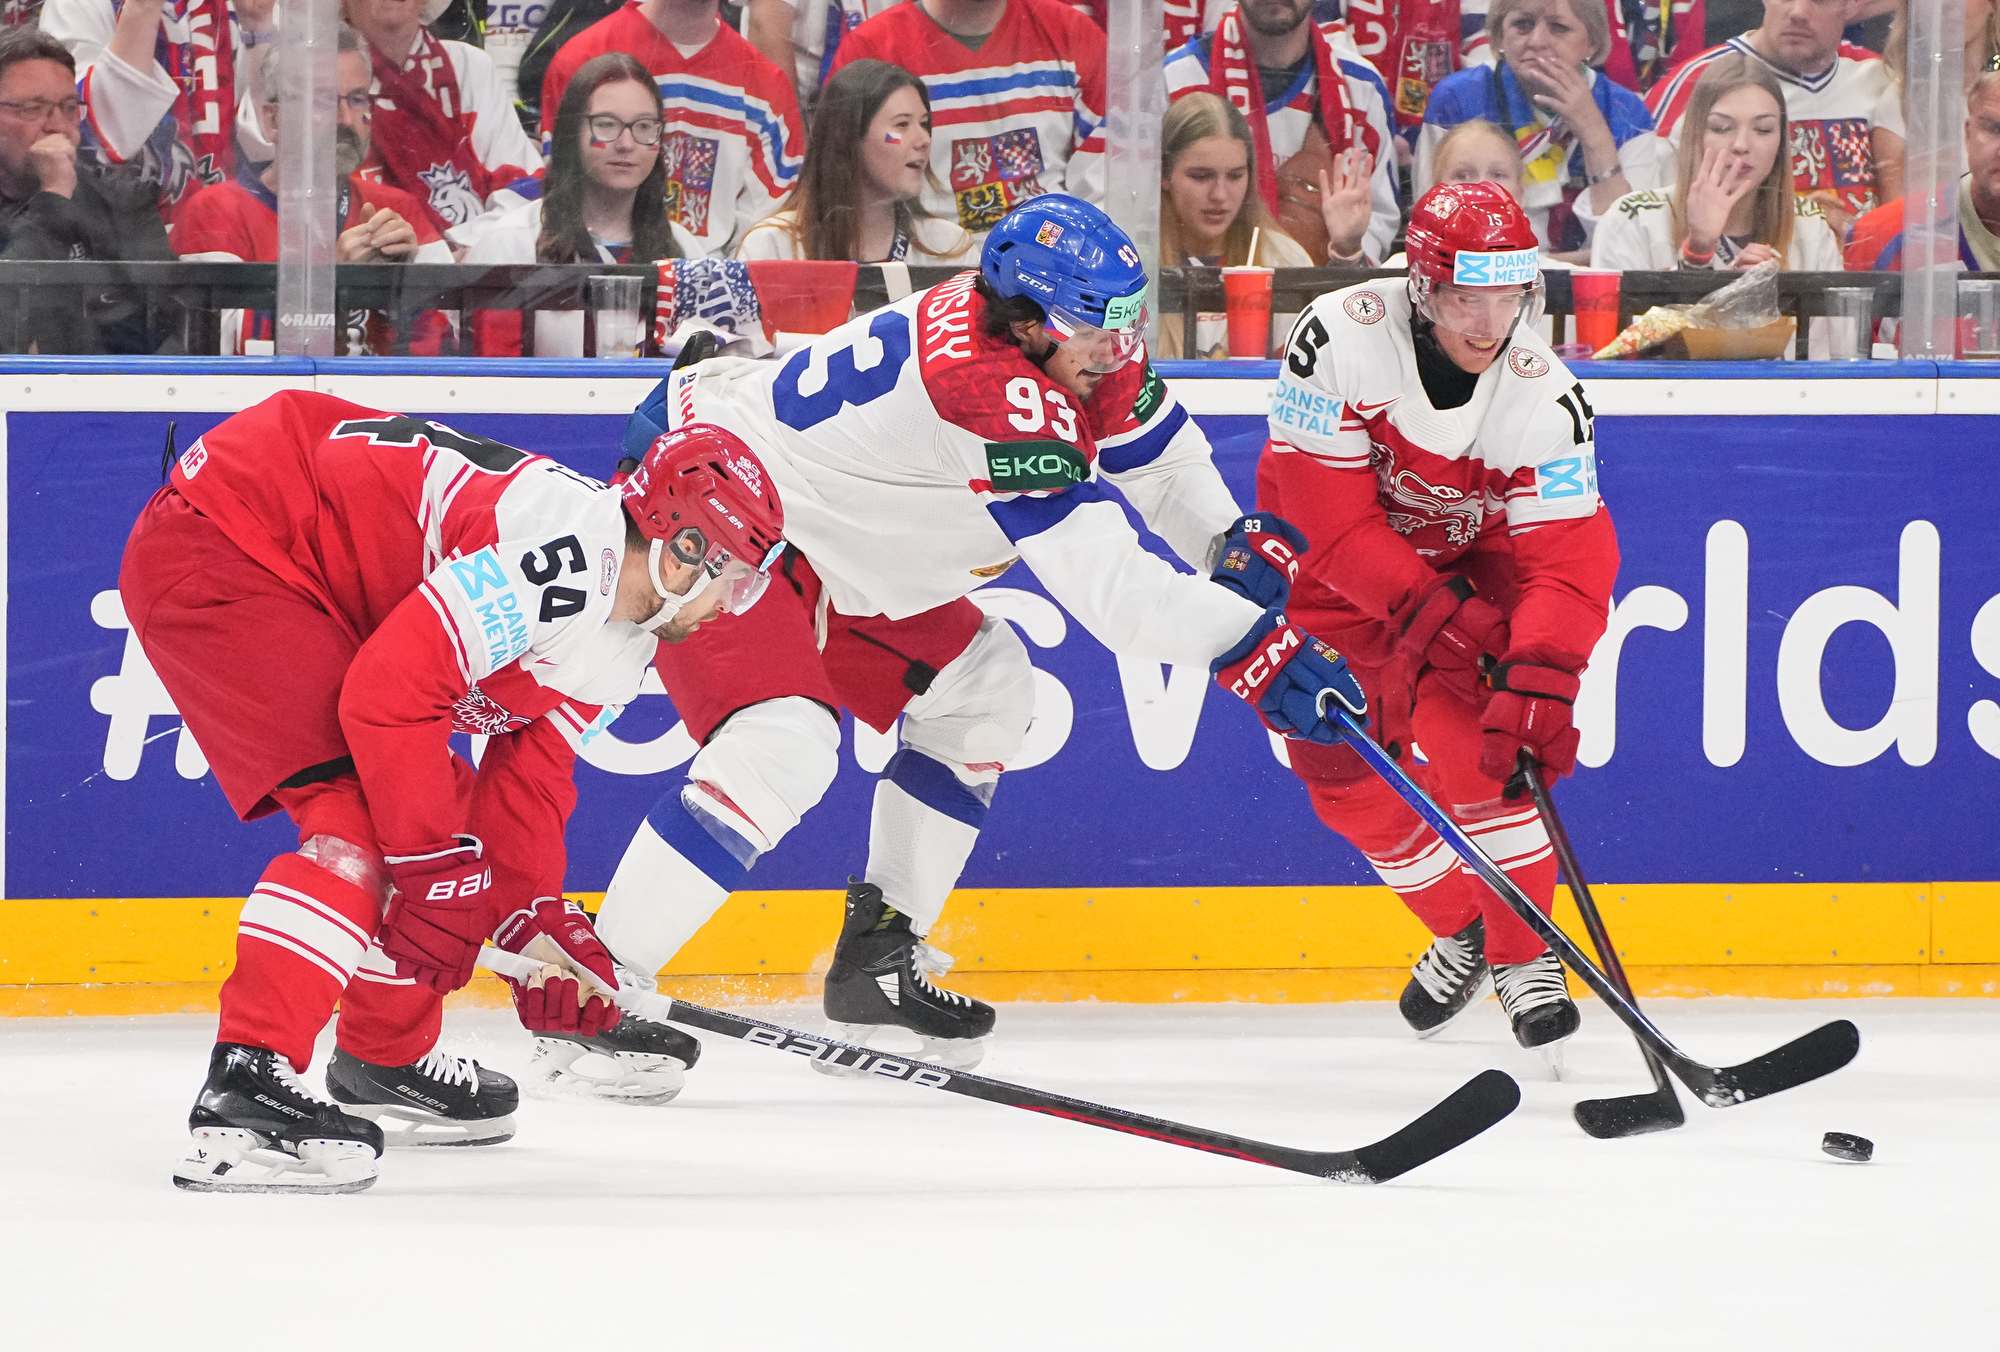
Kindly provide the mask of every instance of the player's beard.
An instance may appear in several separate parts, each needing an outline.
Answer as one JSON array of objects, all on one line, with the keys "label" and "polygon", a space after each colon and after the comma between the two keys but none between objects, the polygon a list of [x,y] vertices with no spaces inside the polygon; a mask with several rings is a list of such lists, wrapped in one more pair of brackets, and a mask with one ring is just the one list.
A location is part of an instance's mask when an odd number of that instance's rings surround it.
[{"label": "player's beard", "polygon": [[366,150],[357,134],[350,127],[338,126],[336,130],[335,156],[337,179],[344,180],[358,170],[365,156]]}]

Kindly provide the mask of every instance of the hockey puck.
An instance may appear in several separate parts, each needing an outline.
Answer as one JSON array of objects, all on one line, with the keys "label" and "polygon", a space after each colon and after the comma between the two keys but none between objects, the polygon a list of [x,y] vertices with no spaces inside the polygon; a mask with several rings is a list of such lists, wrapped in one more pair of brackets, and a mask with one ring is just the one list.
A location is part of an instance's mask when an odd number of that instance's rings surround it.
[{"label": "hockey puck", "polygon": [[1868,1162],[1872,1157],[1874,1147],[1872,1142],[1866,1138],[1846,1133],[1830,1131],[1823,1135],[1821,1149],[1827,1154],[1836,1158],[1852,1162]]}]

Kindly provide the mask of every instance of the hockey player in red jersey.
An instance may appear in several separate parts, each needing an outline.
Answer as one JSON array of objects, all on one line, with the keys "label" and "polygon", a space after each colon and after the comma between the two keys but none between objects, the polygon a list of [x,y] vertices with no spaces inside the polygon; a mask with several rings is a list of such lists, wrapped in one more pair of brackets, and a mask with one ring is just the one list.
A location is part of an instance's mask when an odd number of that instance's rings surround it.
[{"label": "hockey player in red jersey", "polygon": [[[1359,713],[1363,699],[1339,657],[1288,623],[1281,609],[1295,548],[1282,523],[1240,516],[1200,432],[1144,358],[1146,276],[1130,240],[1096,207],[1061,194],[1037,196],[1000,221],[984,243],[981,268],[851,321],[778,363],[721,358],[677,370],[634,416],[640,443],[662,426],[715,421],[757,446],[787,505],[787,551],[771,595],[752,617],[658,654],[655,668],[700,749],[681,784],[650,810],[617,868],[598,918],[605,943],[634,974],[655,974],[824,794],[837,770],[839,708],[900,741],[876,788],[864,876],[853,881],[825,993],[826,1016],[847,1035],[889,1026],[914,1033],[933,1056],[969,1065],[995,1018],[991,1007],[932,982],[949,961],[925,942],[977,841],[999,783],[1020,753],[1034,705],[1033,669],[1014,629],[980,610],[968,594],[1019,561],[1088,632],[1118,653],[1205,666],[1280,733],[1331,740],[1317,700],[1336,697]],[[1114,487],[1191,569],[1183,572],[1142,547]],[[639,1099],[644,1086],[613,1083],[604,1092]]]},{"label": "hockey player in red jersey", "polygon": [[[1579,739],[1571,720],[1581,672],[1605,626],[1618,557],[1614,529],[1597,489],[1591,409],[1582,389],[1535,331],[1541,286],[1535,235],[1519,205],[1495,184],[1439,184],[1412,209],[1407,284],[1365,283],[1318,298],[1295,323],[1280,370],[1258,482],[1258,505],[1294,521],[1311,540],[1291,602],[1294,618],[1348,652],[1370,695],[1377,739],[1406,758],[1415,744],[1426,759],[1419,772],[1431,794],[1546,912],[1552,903],[1556,864],[1533,803],[1507,792],[1524,747],[1550,780],[1572,771]],[[1467,1007],[1490,973],[1521,1045],[1543,1048],[1570,1036],[1579,1021],[1557,958],[1348,747],[1291,743],[1287,751],[1323,822],[1350,840],[1436,936],[1400,999],[1404,1018],[1425,1037]]]},{"label": "hockey player in red jersey", "polygon": [[[243,820],[283,810],[297,828],[300,848],[271,860],[245,905],[208,1076],[189,1119],[195,1146],[174,1173],[181,1187],[225,1191],[353,1191],[373,1183],[385,1134],[372,1118],[406,1126],[406,1143],[477,1143],[511,1136],[512,1080],[436,1050],[443,994],[466,983],[484,938],[539,956],[562,973],[514,993],[523,1022],[538,1031],[598,1032],[614,1020],[615,969],[582,913],[561,899],[574,756],[636,693],[655,648],[687,638],[719,614],[746,611],[763,591],[783,521],[757,457],[727,432],[696,425],[662,438],[620,490],[486,438],[312,393],[284,392],[226,420],[190,446],[142,512],[126,548],[119,586],[134,632]],[[298,1081],[337,999],[342,1006],[327,1103]],[[477,775],[448,749],[454,730],[490,738]]]}]

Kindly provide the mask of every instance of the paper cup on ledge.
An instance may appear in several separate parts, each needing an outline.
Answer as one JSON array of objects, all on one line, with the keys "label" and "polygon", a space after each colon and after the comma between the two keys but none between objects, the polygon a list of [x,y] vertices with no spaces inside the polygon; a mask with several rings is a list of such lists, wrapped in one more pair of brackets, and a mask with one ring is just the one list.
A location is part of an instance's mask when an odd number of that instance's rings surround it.
[{"label": "paper cup on ledge", "polygon": [[1614,271],[1576,269],[1569,272],[1576,342],[1595,350],[1602,349],[1613,342],[1620,332],[1619,315],[1621,273]]},{"label": "paper cup on ledge", "polygon": [[1227,339],[1229,356],[1239,358],[1264,358],[1270,355],[1273,294],[1273,269],[1257,266],[1234,266],[1221,269],[1227,316]]}]

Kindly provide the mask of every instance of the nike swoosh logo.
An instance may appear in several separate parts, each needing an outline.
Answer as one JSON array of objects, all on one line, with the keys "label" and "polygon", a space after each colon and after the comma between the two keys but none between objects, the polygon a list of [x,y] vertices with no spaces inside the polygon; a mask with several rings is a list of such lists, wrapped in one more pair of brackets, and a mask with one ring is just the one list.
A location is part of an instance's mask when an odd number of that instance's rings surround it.
[{"label": "nike swoosh logo", "polygon": [[1375,404],[1369,404],[1359,400],[1351,401],[1348,406],[1355,415],[1363,420],[1372,419],[1400,400],[1400,396],[1396,396]]}]

